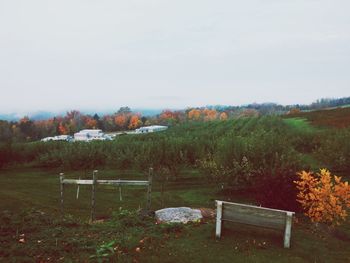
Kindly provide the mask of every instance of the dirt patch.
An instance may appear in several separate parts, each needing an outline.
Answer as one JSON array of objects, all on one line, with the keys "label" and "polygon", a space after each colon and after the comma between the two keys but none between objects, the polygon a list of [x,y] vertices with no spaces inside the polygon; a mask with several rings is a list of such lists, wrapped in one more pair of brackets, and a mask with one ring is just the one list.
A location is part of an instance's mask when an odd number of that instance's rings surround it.
[{"label": "dirt patch", "polygon": [[205,219],[214,219],[216,214],[216,211],[214,209],[206,208],[198,208],[201,212],[204,220]]}]

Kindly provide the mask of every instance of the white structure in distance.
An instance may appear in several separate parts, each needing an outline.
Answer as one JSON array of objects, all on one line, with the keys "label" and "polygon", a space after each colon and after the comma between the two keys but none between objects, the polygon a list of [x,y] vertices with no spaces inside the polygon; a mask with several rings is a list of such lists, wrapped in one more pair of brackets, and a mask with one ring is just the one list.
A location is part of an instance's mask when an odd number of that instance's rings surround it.
[{"label": "white structure in distance", "polygon": [[48,137],[41,139],[42,142],[53,141],[72,141],[73,139],[73,137],[69,135],[57,135],[59,136],[49,137]]},{"label": "white structure in distance", "polygon": [[112,140],[112,138],[110,136],[103,133],[102,130],[98,129],[84,129],[74,134],[74,141],[84,141],[101,140],[101,141],[108,140]]},{"label": "white structure in distance", "polygon": [[135,130],[135,133],[149,133],[163,131],[167,129],[169,127],[165,126],[157,125],[151,125],[153,126],[149,126],[141,127]]}]

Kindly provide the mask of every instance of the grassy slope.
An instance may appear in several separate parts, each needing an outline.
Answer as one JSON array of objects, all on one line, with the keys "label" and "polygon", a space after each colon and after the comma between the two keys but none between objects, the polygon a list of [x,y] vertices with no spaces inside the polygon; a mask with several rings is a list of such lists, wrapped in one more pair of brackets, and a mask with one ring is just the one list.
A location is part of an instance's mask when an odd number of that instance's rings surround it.
[{"label": "grassy slope", "polygon": [[337,108],[333,109],[321,110],[306,112],[302,112],[298,114],[296,114],[285,116],[288,118],[298,118],[307,119],[312,125],[320,127],[326,127],[345,128],[350,126],[350,107],[345,107],[341,108]]},{"label": "grassy slope", "polygon": [[[121,262],[268,262],[350,262],[350,226],[349,222],[340,227],[338,232],[320,231],[315,232],[312,226],[299,215],[299,222],[294,222],[292,237],[292,249],[282,249],[282,234],[274,231],[230,224],[226,224],[223,238],[219,241],[214,239],[215,224],[214,220],[202,224],[183,227],[165,227],[155,225],[152,219],[140,220],[134,216],[128,216],[123,219],[112,217],[113,212],[118,211],[122,208],[132,211],[145,205],[146,193],[144,188],[123,188],[123,202],[119,201],[118,189],[100,187],[97,192],[97,217],[109,218],[106,222],[96,225],[87,224],[90,210],[90,187],[81,187],[79,200],[75,199],[76,186],[67,186],[65,211],[74,217],[63,222],[58,218],[59,198],[58,171],[28,168],[0,171],[0,212],[0,261],[9,262],[9,257],[15,262],[30,262],[34,260],[55,261],[85,261],[107,242],[114,241],[113,247],[118,247],[113,255],[107,250],[105,259]],[[207,184],[197,170],[183,170],[178,180],[166,184],[163,196],[161,195],[159,182],[155,182],[153,194],[153,209],[172,206],[185,206],[214,208],[214,199],[227,199],[219,194],[218,189]],[[195,130],[199,140],[211,141],[211,135],[216,137],[231,130],[245,129],[249,134],[249,129],[253,129],[256,122],[247,119],[238,121],[187,124],[181,127],[176,127],[168,131],[175,136],[179,131],[191,134]],[[309,125],[314,123],[311,119],[304,116],[284,120],[296,132],[305,133],[313,133],[319,129]],[[99,172],[99,178],[146,179],[147,175],[134,171],[124,171],[108,170]],[[90,177],[78,172],[67,172],[66,178]],[[248,202],[247,196],[239,194],[232,199],[237,202]],[[19,243],[20,233],[25,233],[26,244]],[[210,133],[205,132],[204,126],[216,132]],[[149,237],[147,242],[140,244],[139,240]],[[135,247],[141,247],[141,252],[136,252]],[[313,162],[312,156],[304,155]],[[38,210],[45,214],[34,212]]]},{"label": "grassy slope", "polygon": [[296,117],[294,118],[283,119],[285,120],[283,121],[293,129],[298,132],[314,132],[318,129],[317,128],[311,125],[309,121],[305,118]]},{"label": "grassy slope", "polygon": [[[81,198],[76,202],[74,185],[67,189],[66,211],[75,217],[63,223],[57,218],[59,205],[58,178],[56,172],[31,169],[1,171],[0,180],[1,190],[0,195],[0,211],[8,210],[5,215],[11,214],[8,219],[9,225],[2,223],[0,229],[1,239],[0,258],[10,253],[12,260],[24,261],[32,259],[34,254],[45,261],[78,261],[87,260],[90,255],[94,255],[96,247],[115,239],[121,251],[105,258],[130,262],[134,259],[140,262],[306,262],[345,262],[350,260],[349,242],[350,228],[348,223],[341,228],[345,235],[338,237],[334,234],[323,232],[314,233],[308,222],[294,223],[292,238],[292,249],[282,249],[282,233],[275,231],[237,225],[226,224],[223,238],[219,241],[214,239],[215,224],[213,220],[203,224],[184,227],[174,231],[170,231],[154,224],[152,219],[144,220],[143,223],[129,224],[136,219],[131,217],[125,220],[115,219],[96,225],[86,224],[89,214],[90,189],[81,189]],[[205,185],[197,172],[192,170],[185,170],[181,173],[179,182],[169,182],[165,188],[164,206],[185,206],[214,208],[214,199],[223,197],[219,195],[217,189]],[[111,217],[113,211],[118,211],[120,207],[131,210],[144,206],[145,196],[145,189],[123,189],[124,202],[119,202],[117,190],[98,188],[97,211],[98,217]],[[100,171],[100,178],[146,178],[142,174],[131,171],[125,172],[109,171]],[[161,208],[160,187],[156,181],[153,194],[153,209]],[[44,215],[22,212],[30,208],[43,211]],[[25,233],[26,243],[22,244],[18,242],[20,233]],[[244,202],[245,196],[237,196],[233,201]],[[152,237],[141,245],[138,241],[146,237]],[[78,177],[78,173],[71,173],[70,177]],[[135,252],[135,247],[141,247],[141,252]],[[0,220],[5,221],[3,212]],[[8,257],[2,260],[8,262]]]}]

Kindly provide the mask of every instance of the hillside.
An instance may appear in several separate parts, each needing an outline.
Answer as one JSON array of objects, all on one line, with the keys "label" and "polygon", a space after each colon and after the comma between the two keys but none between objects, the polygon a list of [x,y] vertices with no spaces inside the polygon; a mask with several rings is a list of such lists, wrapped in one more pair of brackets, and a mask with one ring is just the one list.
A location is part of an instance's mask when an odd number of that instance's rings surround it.
[{"label": "hillside", "polygon": [[[303,215],[296,199],[296,189],[294,183],[298,170],[315,170],[326,167],[349,182],[350,166],[350,129],[319,128],[305,117],[282,118],[277,115],[218,121],[193,121],[173,126],[164,132],[118,136],[114,141],[78,142],[41,142],[11,143],[0,145],[0,183],[2,189],[0,197],[0,261],[31,262],[185,262],[293,262],[346,262],[350,260],[349,250],[350,228],[348,221],[333,230],[325,225],[318,227]],[[91,170],[98,169],[99,179],[145,180],[149,166],[154,167],[154,178],[152,192],[152,210],[168,207],[186,207],[215,209],[215,200],[224,200],[298,212],[292,228],[292,249],[282,249],[282,232],[225,224],[225,236],[219,241],[214,239],[215,219],[209,219],[197,224],[181,225],[158,225],[152,216],[147,216],[139,209],[145,207],[146,191],[143,187],[123,187],[121,191],[123,198],[119,199],[119,189],[115,187],[97,187],[96,209],[97,223],[89,223],[91,199],[91,186],[80,186],[80,199],[76,199],[77,186],[72,185],[65,188],[64,219],[59,216],[59,205],[60,195],[58,174],[63,171],[67,178],[91,179]]]},{"label": "hillside", "polygon": [[306,112],[301,112],[297,114],[286,115],[286,118],[303,118],[310,122],[312,125],[320,127],[326,127],[345,128],[350,126],[350,107],[339,107],[339,108],[319,110]]}]

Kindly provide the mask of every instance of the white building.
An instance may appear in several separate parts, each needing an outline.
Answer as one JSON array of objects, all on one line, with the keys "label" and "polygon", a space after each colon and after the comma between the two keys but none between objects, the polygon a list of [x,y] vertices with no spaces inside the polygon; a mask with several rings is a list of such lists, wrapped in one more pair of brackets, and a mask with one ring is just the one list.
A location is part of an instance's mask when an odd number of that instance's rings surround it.
[{"label": "white building", "polygon": [[135,132],[138,133],[147,133],[163,131],[167,129],[169,127],[165,126],[157,125],[153,125],[151,126],[147,126],[138,128]]},{"label": "white building", "polygon": [[100,140],[111,140],[111,137],[103,133],[102,130],[96,129],[84,129],[86,130],[82,130],[74,134],[74,140],[77,141],[83,141]]},{"label": "white building", "polygon": [[53,141],[70,141],[74,138],[72,136],[68,135],[58,135],[60,136],[48,137],[41,139],[42,142]]}]

